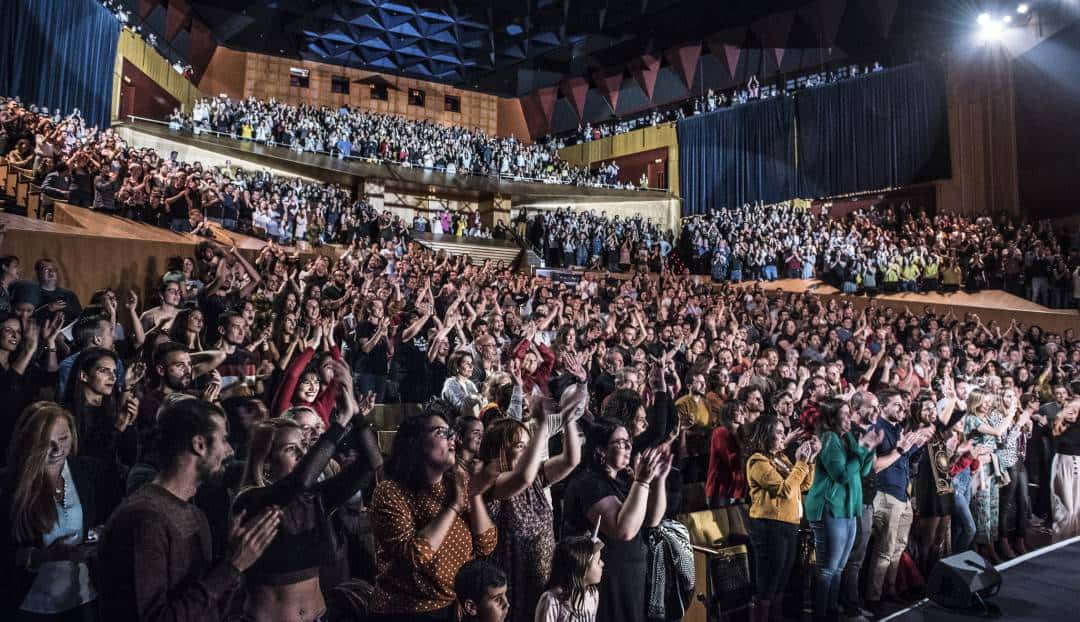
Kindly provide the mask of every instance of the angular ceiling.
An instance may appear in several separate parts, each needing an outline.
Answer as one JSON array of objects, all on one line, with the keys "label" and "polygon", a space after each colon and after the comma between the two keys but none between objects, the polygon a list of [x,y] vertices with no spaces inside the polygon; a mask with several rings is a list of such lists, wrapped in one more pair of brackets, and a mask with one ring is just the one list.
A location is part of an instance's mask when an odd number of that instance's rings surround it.
[{"label": "angular ceiling", "polygon": [[[788,37],[807,36],[819,47],[833,47],[840,28],[840,16],[854,4],[878,21],[897,12],[894,0],[398,0],[189,0],[192,11],[210,26],[219,43],[232,48],[394,73],[507,96],[524,95],[578,76],[609,75],[648,54],[661,58],[675,46],[702,41],[722,31],[751,32],[752,44],[782,56],[784,48],[803,46]],[[863,41],[864,36],[852,38],[852,45],[872,45],[887,37]],[[801,26],[793,30],[792,22],[798,14]]]}]

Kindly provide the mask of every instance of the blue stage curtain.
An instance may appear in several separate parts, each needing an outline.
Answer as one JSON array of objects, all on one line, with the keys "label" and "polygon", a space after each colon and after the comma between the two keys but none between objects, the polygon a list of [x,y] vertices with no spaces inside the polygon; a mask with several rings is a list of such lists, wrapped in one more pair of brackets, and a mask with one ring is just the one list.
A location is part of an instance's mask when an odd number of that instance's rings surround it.
[{"label": "blue stage curtain", "polygon": [[796,190],[794,104],[789,98],[778,98],[729,108],[688,118],[678,123],[679,169],[683,215],[703,213],[715,208],[733,207],[755,201],[775,202],[793,198]]},{"label": "blue stage curtain", "polygon": [[950,173],[944,79],[940,66],[930,63],[916,63],[796,93],[795,101],[798,124],[799,196],[813,198],[896,187],[948,177]]},{"label": "blue stage curtain", "polygon": [[68,114],[78,107],[88,124],[105,126],[109,123],[115,57],[120,27],[116,17],[95,0],[4,0],[0,5],[0,95],[19,96],[26,104],[35,104]]}]

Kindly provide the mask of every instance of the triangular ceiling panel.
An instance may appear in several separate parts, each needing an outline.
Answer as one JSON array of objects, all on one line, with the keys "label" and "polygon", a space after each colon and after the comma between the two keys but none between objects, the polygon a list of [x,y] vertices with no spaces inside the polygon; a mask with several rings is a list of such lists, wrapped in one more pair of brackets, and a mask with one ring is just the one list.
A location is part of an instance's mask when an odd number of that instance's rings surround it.
[{"label": "triangular ceiling panel", "polygon": [[752,23],[750,27],[761,43],[763,47],[773,48],[778,47],[786,47],[796,11],[786,11],[779,13],[774,13]]},{"label": "triangular ceiling panel", "polygon": [[589,88],[588,80],[582,77],[572,77],[562,82],[562,89],[566,98],[571,104],[580,119],[584,116],[585,101]]},{"label": "triangular ceiling panel", "polygon": [[864,0],[864,5],[863,10],[869,20],[879,27],[882,38],[888,38],[893,20],[895,16],[898,6],[898,0]]},{"label": "triangular ceiling panel", "polygon": [[389,29],[390,31],[403,36],[416,37],[421,37],[422,35],[412,23],[406,22]]},{"label": "triangular ceiling panel", "polygon": [[594,73],[593,78],[600,93],[608,103],[613,113],[617,108],[619,97],[620,89],[623,79],[623,71],[617,71],[604,76],[601,72]]},{"label": "triangular ceiling panel", "polygon": [[630,63],[630,69],[633,76],[645,94],[648,100],[652,99],[653,94],[661,63],[661,57],[652,55],[643,55]]},{"label": "triangular ceiling panel", "polygon": [[687,88],[692,88],[693,85],[701,50],[701,43],[678,46],[669,50],[664,54],[669,62],[676,70],[679,74]]},{"label": "triangular ceiling panel", "polygon": [[834,45],[847,4],[847,0],[818,0],[800,9],[800,14],[814,29],[818,37],[818,47],[830,47]]}]

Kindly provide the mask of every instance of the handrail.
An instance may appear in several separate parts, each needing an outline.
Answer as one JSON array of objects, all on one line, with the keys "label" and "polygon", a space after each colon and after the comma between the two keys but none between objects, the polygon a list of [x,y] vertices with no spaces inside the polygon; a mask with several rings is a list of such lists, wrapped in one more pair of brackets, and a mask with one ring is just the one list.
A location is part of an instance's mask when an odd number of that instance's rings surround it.
[{"label": "handrail", "polygon": [[[422,166],[417,167],[410,164],[407,168],[419,168],[427,170],[434,170],[445,174],[466,175],[478,177],[495,178],[504,181],[538,183],[550,185],[578,186],[578,184],[560,181],[553,181],[543,178],[535,178],[501,174],[479,175],[466,171],[458,170],[454,173],[447,173],[445,167],[428,169]],[[304,149],[302,153],[314,153],[340,159],[396,165],[405,168],[405,164],[392,159],[370,158],[350,155],[346,156],[330,151],[325,151]],[[173,130],[169,131],[187,132],[195,136],[207,134],[234,140],[242,140],[235,134],[200,128],[198,132],[184,128]],[[170,126],[171,122],[132,115],[127,115],[131,122],[138,120],[166,126]],[[625,187],[607,184],[587,185],[583,187],[623,190],[629,190]],[[667,193],[667,189],[634,187],[630,190]],[[292,147],[276,144],[258,143],[292,150]],[[258,142],[251,138],[252,143]]]}]

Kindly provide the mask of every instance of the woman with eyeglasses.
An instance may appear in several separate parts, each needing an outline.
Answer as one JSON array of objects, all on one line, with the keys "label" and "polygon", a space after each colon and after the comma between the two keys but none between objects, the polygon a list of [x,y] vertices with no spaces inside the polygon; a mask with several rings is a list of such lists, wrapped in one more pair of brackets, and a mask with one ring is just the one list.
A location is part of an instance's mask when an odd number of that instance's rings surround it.
[{"label": "woman with eyeglasses", "polygon": [[95,459],[75,456],[79,440],[71,414],[54,402],[36,402],[24,411],[18,422],[8,457],[8,467],[0,483],[0,554],[0,608],[11,613],[14,620],[96,620],[96,592],[90,577],[87,561],[93,554],[95,545],[89,537],[95,526],[101,526],[119,501],[119,490],[103,475],[104,465]]},{"label": "woman with eyeglasses", "polygon": [[478,415],[480,407],[484,400],[478,389],[471,379],[474,369],[474,360],[472,354],[466,351],[458,350],[451,355],[447,364],[448,377],[444,382],[441,393],[441,398],[455,408],[455,415]]},{"label": "woman with eyeglasses", "polygon": [[418,414],[406,418],[397,430],[385,468],[385,479],[376,486],[371,506],[372,528],[377,542],[380,565],[370,609],[376,621],[457,621],[456,599],[453,587],[457,571],[472,558],[490,555],[495,549],[498,533],[484,503],[481,483],[458,465],[453,421],[458,411],[446,401],[431,400]]},{"label": "woman with eyeglasses", "polygon": [[137,441],[134,422],[138,414],[138,401],[130,392],[118,392],[118,359],[114,352],[105,348],[93,347],[81,351],[73,365],[66,383],[63,404],[73,415],[77,432],[83,447],[81,454],[98,458],[110,464],[133,465],[137,456]]},{"label": "woman with eyeglasses", "polygon": [[667,507],[666,480],[672,465],[671,452],[656,448],[646,449],[631,460],[633,447],[629,430],[620,420],[601,416],[589,427],[584,455],[587,467],[571,480],[565,495],[563,517],[563,535],[592,534],[599,525],[599,537],[604,543],[602,558],[606,567],[610,569],[601,582],[597,620],[601,622],[614,621],[644,622],[646,618],[647,547],[642,528],[659,526]]}]

